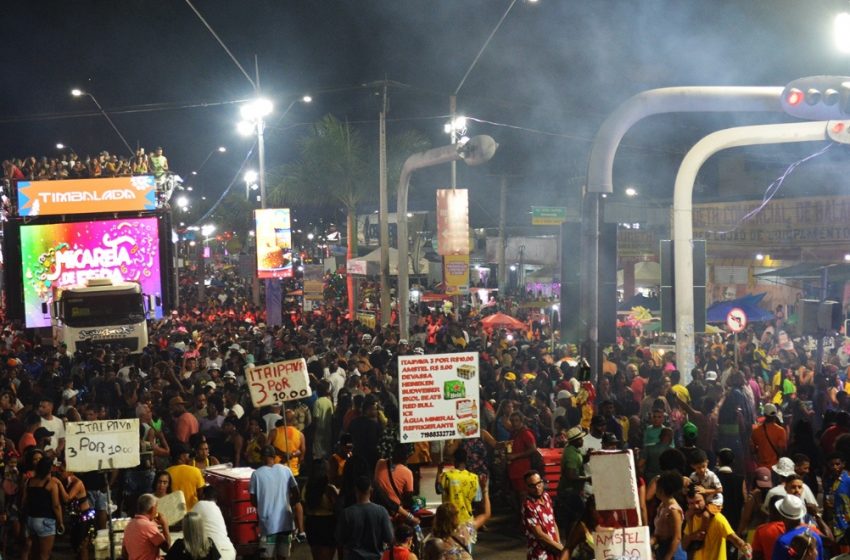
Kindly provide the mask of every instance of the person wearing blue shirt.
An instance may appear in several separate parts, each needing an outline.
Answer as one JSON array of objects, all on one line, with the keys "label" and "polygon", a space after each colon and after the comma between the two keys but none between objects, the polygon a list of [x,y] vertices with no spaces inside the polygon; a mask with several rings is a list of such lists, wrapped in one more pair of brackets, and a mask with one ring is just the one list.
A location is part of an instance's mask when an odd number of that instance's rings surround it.
[{"label": "person wearing blue shirt", "polygon": [[280,559],[289,557],[292,533],[296,528],[301,539],[304,525],[302,505],[298,485],[290,468],[283,463],[275,464],[277,453],[275,446],[266,445],[261,452],[265,464],[253,472],[250,480],[249,489],[252,504],[256,507],[259,522],[260,544],[266,558]]},{"label": "person wearing blue shirt", "polygon": [[[791,546],[796,536],[802,535],[806,536],[809,543],[817,548],[817,560],[824,560],[823,544],[820,535],[810,526],[804,523],[803,519],[806,513],[806,506],[802,499],[793,495],[788,495],[776,502],[775,507],[780,514],[785,525],[786,532],[777,539],[773,549],[772,560],[796,560],[801,557],[796,546]],[[811,545],[807,544],[807,548]]]}]

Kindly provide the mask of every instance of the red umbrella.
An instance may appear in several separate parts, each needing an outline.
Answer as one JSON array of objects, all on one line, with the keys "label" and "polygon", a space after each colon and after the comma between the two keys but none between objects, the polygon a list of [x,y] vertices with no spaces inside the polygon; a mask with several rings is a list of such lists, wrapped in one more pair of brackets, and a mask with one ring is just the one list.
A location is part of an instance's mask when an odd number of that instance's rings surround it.
[{"label": "red umbrella", "polygon": [[481,324],[488,329],[500,328],[520,330],[521,329],[527,329],[527,325],[524,323],[510,316],[503,313],[495,313],[481,320]]}]

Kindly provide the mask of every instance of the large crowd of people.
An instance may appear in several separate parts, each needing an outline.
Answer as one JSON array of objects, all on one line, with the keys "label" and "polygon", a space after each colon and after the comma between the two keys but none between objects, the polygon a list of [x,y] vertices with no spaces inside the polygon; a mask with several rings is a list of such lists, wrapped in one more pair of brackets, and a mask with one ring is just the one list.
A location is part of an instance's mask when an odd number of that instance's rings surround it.
[{"label": "large crowd of people", "polygon": [[[485,331],[475,310],[467,306],[445,310],[416,307],[411,338],[400,339],[394,327],[371,329],[346,317],[344,308],[329,303],[304,314],[295,308],[278,328],[265,325],[263,311],[252,306],[244,283],[225,270],[205,292],[203,302],[187,303],[150,327],[150,344],[139,355],[103,346],[76,355],[7,321],[0,336],[0,460],[3,473],[2,557],[49,558],[56,539],[65,539],[81,558],[90,558],[95,532],[106,527],[109,517],[133,517],[123,532],[127,558],[153,558],[161,551],[171,558],[235,558],[237,549],[228,537],[214,487],[205,486],[204,470],[221,463],[253,467],[250,492],[259,516],[260,555],[285,558],[295,542],[306,542],[314,559],[349,558],[469,559],[494,507],[511,508],[524,529],[529,559],[593,558],[592,535],[597,526],[649,525],[656,559],[723,559],[728,553],[761,558],[824,558],[827,552],[846,552],[850,543],[850,408],[846,356],[840,346],[828,351],[820,368],[811,351],[775,324],[751,326],[736,340],[719,334],[698,339],[697,366],[685,380],[672,353],[659,353],[639,327],[622,328],[620,342],[608,350],[598,372],[591,372],[572,345],[554,345],[545,330]],[[479,351],[481,437],[446,442],[444,449],[399,438],[398,355]],[[64,468],[65,422],[138,417],[141,465],[107,472],[72,473]],[[631,449],[637,466],[640,502],[637,511],[615,512],[596,510],[589,451]],[[303,400],[257,409],[252,404],[243,374],[247,366],[294,358],[306,359],[313,394]],[[190,513],[181,524],[182,537],[173,544],[157,501],[180,490]],[[422,503],[421,471],[426,464],[440,467],[435,486],[443,501],[431,517]],[[540,448],[562,449],[559,482],[548,489]]]},{"label": "large crowd of people", "polygon": [[51,157],[44,156],[40,157],[32,156],[25,158],[12,158],[3,161],[3,172],[5,181],[24,180],[34,181],[43,180],[80,179],[142,175],[152,175],[159,177],[168,171],[168,160],[159,146],[149,154],[140,146],[132,157],[102,151],[95,155],[80,156],[73,151],[63,151],[58,155]]}]

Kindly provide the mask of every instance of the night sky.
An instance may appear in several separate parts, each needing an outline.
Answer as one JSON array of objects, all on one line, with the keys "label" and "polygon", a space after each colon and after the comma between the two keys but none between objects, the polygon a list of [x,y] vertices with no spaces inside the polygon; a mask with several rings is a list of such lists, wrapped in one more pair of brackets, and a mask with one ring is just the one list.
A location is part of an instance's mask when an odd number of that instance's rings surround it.
[{"label": "night sky", "polygon": [[[472,188],[473,226],[491,226],[498,215],[497,174],[509,173],[515,219],[531,205],[573,201],[583,178],[590,141],[604,118],[631,95],[650,88],[679,85],[781,85],[801,75],[850,73],[850,57],[834,51],[831,19],[846,3],[821,0],[542,0],[534,4],[518,1],[458,95],[459,112],[486,122],[470,122],[469,134],[491,134],[502,147],[489,165],[471,170],[459,165],[460,185]],[[163,146],[173,168],[187,177],[217,145],[228,146],[227,155],[214,154],[195,181],[196,189],[214,199],[222,192],[252,147],[252,140],[237,136],[238,101],[253,97],[251,85],[183,0],[75,0],[68,2],[13,0],[4,3],[3,67],[0,148],[1,157],[54,154],[56,141],[72,146],[78,153],[125,152],[122,144],[88,98],[71,98],[69,91],[76,86],[94,94],[133,146]],[[435,146],[448,142],[443,132],[450,96],[510,0],[195,0],[194,4],[253,78],[256,54],[263,93],[274,100],[278,111],[270,120],[277,128],[267,132],[268,168],[293,160],[298,136],[327,112],[363,127],[367,138],[376,138],[378,105],[375,88],[362,86],[385,78],[405,85],[390,88],[389,133],[415,128],[427,135]],[[670,193],[677,166],[687,148],[708,132],[734,124],[778,122],[791,118],[738,114],[717,116],[678,115],[649,118],[626,136],[616,164],[615,190],[635,184],[648,195]],[[448,168],[425,173],[418,181],[428,190],[412,196],[412,206],[433,210],[433,189],[448,184]],[[777,165],[789,163],[809,150],[776,149],[750,150],[751,157]],[[281,122],[276,119],[291,100],[307,92],[315,98],[311,106],[296,105]],[[846,163],[844,150],[830,162]]]}]

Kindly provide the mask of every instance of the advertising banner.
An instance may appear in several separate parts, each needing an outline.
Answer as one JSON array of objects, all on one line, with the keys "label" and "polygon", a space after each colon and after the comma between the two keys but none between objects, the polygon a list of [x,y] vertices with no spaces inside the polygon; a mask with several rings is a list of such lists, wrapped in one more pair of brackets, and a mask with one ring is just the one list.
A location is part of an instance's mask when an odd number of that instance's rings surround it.
[{"label": "advertising banner", "polygon": [[[162,296],[157,218],[132,218],[134,219],[25,225],[20,227],[25,321],[27,328],[50,327],[50,317],[42,312],[42,303],[52,303],[54,289],[85,284],[89,278],[109,278],[116,282],[139,282],[144,294]],[[157,307],[155,317],[162,318],[162,308]]]},{"label": "advertising banner", "polygon": [[399,401],[401,409],[400,435],[402,443],[480,437],[479,385],[479,356],[477,352],[447,354],[398,356],[399,384]]},{"label": "advertising banner", "polygon": [[451,295],[458,295],[469,289],[469,254],[466,255],[446,255],[444,258],[444,278],[446,285],[446,294]]},{"label": "advertising banner", "polygon": [[76,473],[112,469],[134,468],[140,464],[139,421],[136,417],[131,419],[104,420],[87,422],[70,422],[66,424],[66,441],[65,454],[68,471]]},{"label": "advertising banner", "polygon": [[257,209],[255,213],[255,227],[257,254],[257,272],[258,278],[288,278],[293,276],[292,250],[290,209]]},{"label": "advertising banner", "polygon": [[154,210],[156,206],[156,188],[153,176],[132,176],[89,179],[26,181],[17,181],[17,190],[18,214],[22,216],[40,216],[91,213]]},{"label": "advertising banner", "polygon": [[437,212],[438,254],[442,256],[461,254],[470,254],[469,240],[468,195],[468,189],[438,189],[437,194]]},{"label": "advertising banner", "polygon": [[312,394],[309,384],[306,362],[303,358],[272,363],[244,369],[253,405],[259,407],[305,398]]},{"label": "advertising banner", "polygon": [[324,299],[324,284],[323,279],[324,273],[323,266],[318,264],[310,264],[304,266],[303,279],[303,295],[305,300],[320,301]]}]

